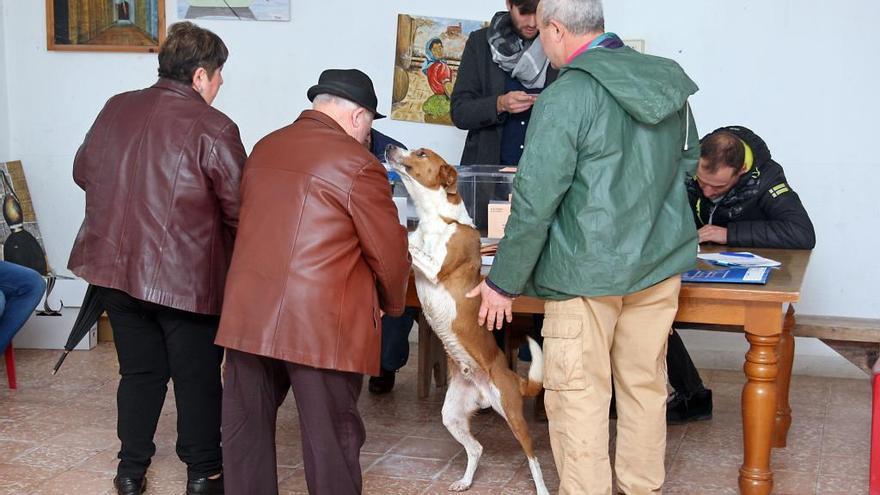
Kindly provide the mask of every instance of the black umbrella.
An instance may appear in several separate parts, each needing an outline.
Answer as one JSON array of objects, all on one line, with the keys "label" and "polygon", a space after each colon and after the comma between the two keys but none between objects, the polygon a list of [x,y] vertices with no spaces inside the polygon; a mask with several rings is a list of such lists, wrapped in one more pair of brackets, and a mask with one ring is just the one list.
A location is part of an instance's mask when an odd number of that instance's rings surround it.
[{"label": "black umbrella", "polygon": [[83,299],[81,307],[70,333],[69,337],[65,345],[65,350],[56,363],[53,369],[53,375],[57,373],[70,351],[74,349],[82,339],[90,330],[98,320],[104,310],[96,286],[89,284]]}]

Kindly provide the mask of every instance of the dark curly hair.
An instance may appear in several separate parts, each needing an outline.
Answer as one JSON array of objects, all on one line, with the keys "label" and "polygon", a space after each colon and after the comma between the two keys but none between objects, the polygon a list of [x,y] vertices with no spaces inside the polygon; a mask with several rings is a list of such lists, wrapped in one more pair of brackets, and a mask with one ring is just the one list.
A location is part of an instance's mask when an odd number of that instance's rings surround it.
[{"label": "dark curly hair", "polygon": [[158,73],[159,77],[167,78],[191,84],[193,75],[199,67],[204,68],[211,79],[215,72],[225,64],[228,56],[228,50],[221,38],[214,33],[189,22],[179,22],[172,25],[169,29],[167,38],[161,47],[158,55],[159,65]]}]

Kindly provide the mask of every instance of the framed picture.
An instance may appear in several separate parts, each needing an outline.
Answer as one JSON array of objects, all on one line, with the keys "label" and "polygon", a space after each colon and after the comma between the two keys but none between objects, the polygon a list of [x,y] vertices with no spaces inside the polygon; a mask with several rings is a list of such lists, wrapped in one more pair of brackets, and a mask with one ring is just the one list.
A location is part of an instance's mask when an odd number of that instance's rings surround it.
[{"label": "framed picture", "polygon": [[643,54],[646,53],[645,48],[645,39],[623,39],[624,44],[637,51]]},{"label": "framed picture", "polygon": [[446,125],[452,125],[450,114],[450,97],[465,44],[471,32],[486,26],[486,22],[457,19],[418,16],[399,14],[393,85],[391,119]]},{"label": "framed picture", "polygon": [[238,21],[290,21],[290,0],[178,0],[177,11],[179,19],[233,20]]},{"label": "framed picture", "polygon": [[165,37],[165,0],[46,0],[47,42],[47,50],[74,51],[143,52],[157,52]]}]

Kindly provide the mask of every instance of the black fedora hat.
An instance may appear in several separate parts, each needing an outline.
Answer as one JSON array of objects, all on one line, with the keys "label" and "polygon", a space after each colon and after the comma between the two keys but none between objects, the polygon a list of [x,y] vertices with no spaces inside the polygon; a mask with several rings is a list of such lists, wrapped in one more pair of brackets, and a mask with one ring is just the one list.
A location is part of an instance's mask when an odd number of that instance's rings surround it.
[{"label": "black fedora hat", "polygon": [[358,69],[327,69],[322,72],[316,85],[312,86],[307,93],[307,97],[311,102],[319,94],[330,94],[347,99],[365,108],[374,114],[374,120],[386,117],[377,111],[377,97],[371,80],[368,75]]}]

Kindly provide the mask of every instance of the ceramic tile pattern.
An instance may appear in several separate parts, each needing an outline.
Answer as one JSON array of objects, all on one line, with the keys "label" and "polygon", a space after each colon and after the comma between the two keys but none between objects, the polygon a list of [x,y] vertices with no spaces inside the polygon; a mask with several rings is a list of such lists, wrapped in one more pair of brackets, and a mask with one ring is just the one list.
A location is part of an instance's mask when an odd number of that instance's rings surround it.
[{"label": "ceramic tile pattern", "polygon": [[[16,350],[19,389],[11,392],[0,379],[0,494],[111,494],[118,447],[115,431],[115,387],[118,371],[113,344],[100,344],[94,351],[72,353],[58,377],[50,375],[57,351]],[[793,378],[791,398],[794,419],[787,448],[774,450],[775,494],[867,494],[870,417],[870,380],[848,380],[797,376]],[[434,389],[427,400],[416,400],[415,373],[416,348],[412,349],[410,364],[399,373],[394,393],[375,397],[364,390],[360,403],[368,435],[361,457],[365,494],[396,495],[442,494],[464,471],[467,456],[446,431],[439,417],[444,390]],[[705,370],[702,375],[715,394],[716,415],[713,420],[668,429],[666,494],[737,494],[737,476],[742,453],[739,405],[743,374],[731,371]],[[535,493],[525,458],[509,431],[496,414],[479,414],[473,419],[473,430],[485,449],[470,494],[523,494]],[[156,436],[157,452],[148,476],[148,494],[180,494],[183,490],[187,472],[174,453],[176,429],[173,390],[170,390]],[[291,394],[279,414],[278,437],[279,490],[286,495],[307,493],[303,469],[296,409]],[[530,399],[527,413],[547,486],[553,493],[559,488],[545,424],[532,421]]]}]

